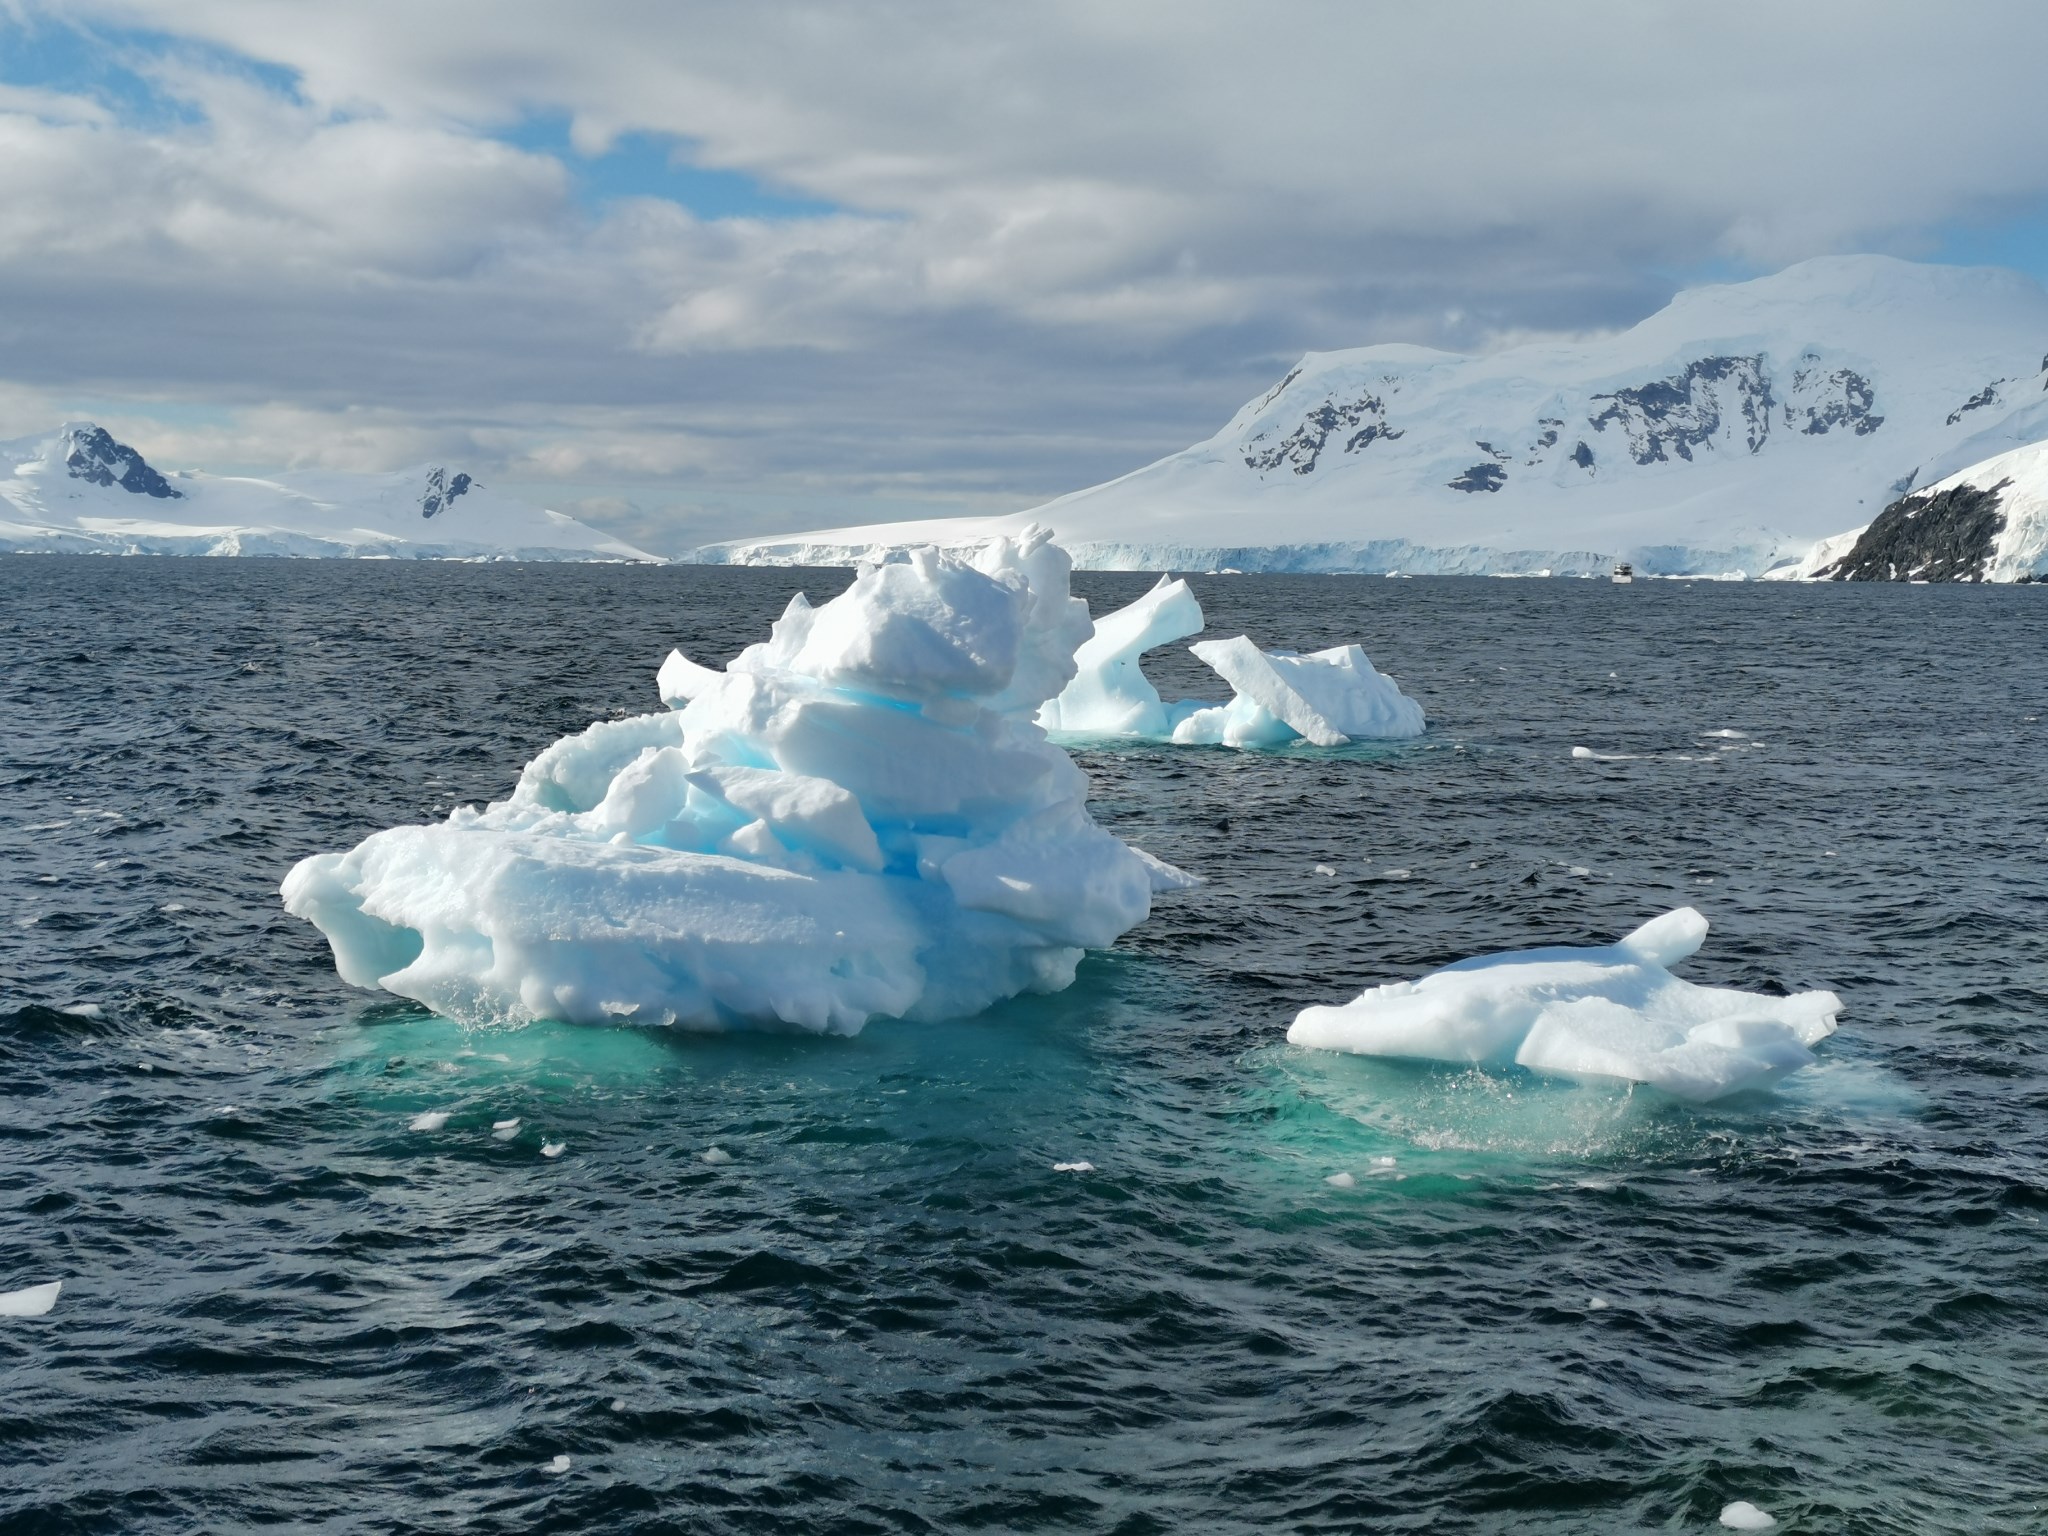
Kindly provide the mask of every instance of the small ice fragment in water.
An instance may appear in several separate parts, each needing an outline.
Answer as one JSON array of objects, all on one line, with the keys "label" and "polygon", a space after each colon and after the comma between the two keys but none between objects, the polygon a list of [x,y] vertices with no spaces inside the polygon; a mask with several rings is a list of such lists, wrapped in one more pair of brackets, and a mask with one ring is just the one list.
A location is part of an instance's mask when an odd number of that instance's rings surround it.
[{"label": "small ice fragment in water", "polygon": [[163,904],[159,909],[163,913],[180,913],[186,911],[187,907],[183,903],[174,903]]},{"label": "small ice fragment in water", "polygon": [[51,1311],[59,1296],[63,1282],[57,1280],[0,1294],[0,1317],[35,1317],[45,1315]]},{"label": "small ice fragment in water", "polygon": [[1092,1163],[1085,1161],[1074,1161],[1070,1162],[1059,1162],[1052,1165],[1053,1171],[1083,1173],[1095,1171]]},{"label": "small ice fragment in water", "polygon": [[542,1469],[552,1475],[559,1475],[569,1470],[571,1463],[571,1458],[565,1454],[558,1454]]},{"label": "small ice fragment in water", "polygon": [[1411,878],[1411,871],[1406,868],[1389,868],[1383,872],[1383,878],[1394,880],[1405,880]]},{"label": "small ice fragment in water", "polygon": [[700,1154],[701,1161],[709,1165],[720,1166],[730,1164],[733,1160],[732,1156],[721,1148],[713,1145]]},{"label": "small ice fragment in water", "polygon": [[87,1002],[75,1002],[64,1006],[59,1010],[65,1014],[92,1020],[104,1019],[104,1011],[100,1005]]},{"label": "small ice fragment in water", "polygon": [[415,1116],[409,1123],[409,1130],[420,1132],[431,1132],[444,1129],[450,1117],[450,1111],[424,1111]]},{"label": "small ice fragment in water", "polygon": [[1362,1054],[1474,1064],[1514,1062],[1532,1071],[1579,1080],[1616,1079],[1646,1084],[1699,1103],[1769,1084],[1815,1060],[1811,1047],[1834,1031],[1841,1000],[1822,990],[1782,997],[1697,985],[1673,977],[1667,969],[1697,951],[1709,928],[1704,916],[1683,907],[1648,922],[1612,946],[1558,947],[1474,957],[1419,978],[1369,989],[1347,1005],[1304,1009],[1288,1031],[1290,1044]]},{"label": "small ice fragment in water", "polygon": [[1747,1501],[1736,1501],[1725,1506],[1720,1513],[1719,1522],[1722,1526],[1739,1530],[1766,1530],[1774,1527],[1777,1523],[1774,1517]]},{"label": "small ice fragment in water", "polygon": [[1317,864],[1314,868],[1314,873],[1320,876],[1334,876],[1336,872],[1332,866],[1325,864]]},{"label": "small ice fragment in water", "polygon": [[519,1118],[515,1117],[510,1119],[493,1122],[493,1139],[499,1141],[509,1141],[517,1136],[521,1122]]},{"label": "small ice fragment in water", "polygon": [[1328,1185],[1342,1189],[1347,1189],[1355,1187],[1357,1180],[1348,1170],[1327,1176],[1324,1181]]},{"label": "small ice fragment in water", "polygon": [[540,1155],[545,1158],[552,1159],[557,1158],[563,1154],[566,1149],[566,1142],[544,1142],[540,1150]]},{"label": "small ice fragment in water", "polygon": [[1377,1167],[1392,1167],[1396,1165],[1397,1159],[1391,1155],[1384,1155],[1373,1158],[1373,1165]]},{"label": "small ice fragment in water", "polygon": [[1594,1295],[1587,1303],[1588,1310],[1607,1310],[1610,1304],[1603,1298]]},{"label": "small ice fragment in water", "polygon": [[614,1412],[624,1412],[626,1405],[624,1398],[616,1397],[610,1401],[610,1409]]},{"label": "small ice fragment in water", "polygon": [[1590,876],[1591,872],[1589,868],[1582,866],[1572,865],[1567,867],[1567,871],[1570,875],[1580,877]]}]

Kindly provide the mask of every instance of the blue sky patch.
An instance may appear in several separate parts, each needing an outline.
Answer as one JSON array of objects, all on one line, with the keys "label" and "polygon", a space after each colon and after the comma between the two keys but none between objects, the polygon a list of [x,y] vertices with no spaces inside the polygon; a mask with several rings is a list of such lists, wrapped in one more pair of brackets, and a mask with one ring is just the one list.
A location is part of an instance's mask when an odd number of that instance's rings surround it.
[{"label": "blue sky patch", "polygon": [[90,28],[43,18],[15,18],[0,8],[0,82],[86,98],[101,104],[126,126],[147,130],[202,122],[203,114],[192,104],[165,91],[147,72],[150,61],[181,59],[217,73],[241,76],[287,99],[299,100],[297,72],[201,43],[138,29]]},{"label": "blue sky patch", "polygon": [[555,113],[532,116],[511,132],[494,135],[519,148],[556,157],[570,172],[579,200],[594,212],[607,202],[628,197],[654,197],[680,203],[700,219],[729,218],[792,219],[822,216],[842,211],[838,206],[780,190],[742,172],[699,167],[688,160],[688,142],[661,135],[635,132],[621,135],[603,155],[584,156],[571,144],[567,115]]}]

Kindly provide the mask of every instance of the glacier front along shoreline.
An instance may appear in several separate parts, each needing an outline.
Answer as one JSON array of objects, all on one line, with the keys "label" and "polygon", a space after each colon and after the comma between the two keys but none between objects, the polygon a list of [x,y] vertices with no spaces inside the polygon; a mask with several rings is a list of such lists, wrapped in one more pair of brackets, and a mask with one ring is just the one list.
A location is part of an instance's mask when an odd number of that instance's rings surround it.
[{"label": "glacier front along shoreline", "polygon": [[1032,719],[1075,673],[1074,652],[1092,629],[1085,604],[1068,593],[1069,559],[1040,531],[963,555],[924,548],[868,569],[822,608],[796,596],[770,636],[718,671],[673,653],[659,675],[667,711],[598,724],[553,744],[527,765],[510,797],[481,811],[461,807],[440,824],[379,831],[351,850],[302,859],[281,888],[286,908],[327,935],[341,976],[469,1021],[628,1021],[712,1030],[752,1025],[851,1035],[874,1017],[950,1018],[974,1014],[1004,997],[1067,987],[1085,950],[1106,946],[1148,915],[1153,893],[1191,880],[1101,829],[1086,811],[1086,776]]}]

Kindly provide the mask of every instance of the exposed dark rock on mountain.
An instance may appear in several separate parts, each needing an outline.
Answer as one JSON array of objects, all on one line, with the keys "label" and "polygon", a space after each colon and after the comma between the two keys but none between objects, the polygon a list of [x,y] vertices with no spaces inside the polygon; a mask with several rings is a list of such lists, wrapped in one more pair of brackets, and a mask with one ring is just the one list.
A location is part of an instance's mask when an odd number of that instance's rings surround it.
[{"label": "exposed dark rock on mountain", "polygon": [[1997,388],[2005,380],[1997,380],[1989,384],[1965,401],[1947,416],[1946,423],[1952,426],[1959,423],[1964,414],[1996,403],[1999,397]]},{"label": "exposed dark rock on mountain", "polygon": [[116,441],[102,427],[80,426],[67,431],[68,451],[64,459],[70,477],[105,487],[117,486],[129,492],[164,499],[182,499],[182,493],[171,485],[132,448]]},{"label": "exposed dark rock on mountain", "polygon": [[1818,574],[1838,580],[1879,581],[1982,581],[1994,553],[1995,541],[2006,525],[2000,506],[2001,494],[2012,481],[2003,479],[1983,490],[1964,483],[1938,493],[1904,497],[1890,504],[1867,528],[1846,557]]},{"label": "exposed dark rock on mountain", "polygon": [[472,486],[472,477],[466,473],[458,473],[449,478],[443,468],[435,467],[428,471],[425,494],[421,498],[422,518],[431,518],[448,508]]},{"label": "exposed dark rock on mountain", "polygon": [[1344,442],[1344,452],[1355,452],[1374,441],[1399,439],[1404,433],[1386,426],[1384,402],[1379,396],[1368,394],[1349,402],[1327,402],[1307,414],[1293,432],[1272,447],[1254,448],[1243,460],[1253,470],[1268,471],[1289,464],[1297,476],[1311,473],[1331,435],[1356,427],[1361,428]]},{"label": "exposed dark rock on mountain", "polygon": [[1882,426],[1884,418],[1873,413],[1875,397],[1872,386],[1860,373],[1846,367],[1827,371],[1818,366],[1818,359],[1809,354],[1794,373],[1784,412],[1785,425],[1808,435],[1823,435],[1836,426],[1846,426],[1859,436],[1867,435]]},{"label": "exposed dark rock on mountain", "polygon": [[1640,465],[1667,461],[1672,456],[1691,462],[1693,448],[1707,444],[1719,432],[1725,414],[1735,412],[1746,426],[1744,436],[1751,454],[1758,452],[1768,437],[1773,399],[1763,356],[1710,356],[1690,363],[1681,375],[1591,397],[1610,404],[1589,418],[1589,424],[1603,432],[1609,423],[1619,424],[1627,435],[1632,459]]},{"label": "exposed dark rock on mountain", "polygon": [[1496,463],[1481,463],[1470,467],[1448,483],[1451,488],[1469,493],[1480,492],[1497,492],[1506,481],[1506,471]]}]

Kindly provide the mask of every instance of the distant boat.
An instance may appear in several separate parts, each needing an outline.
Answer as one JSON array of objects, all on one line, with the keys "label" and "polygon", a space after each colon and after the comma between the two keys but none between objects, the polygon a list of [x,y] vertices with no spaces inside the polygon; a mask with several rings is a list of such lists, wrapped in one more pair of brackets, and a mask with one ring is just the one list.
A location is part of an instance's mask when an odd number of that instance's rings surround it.
[{"label": "distant boat", "polygon": [[1627,562],[1618,562],[1613,569],[1611,579],[1615,584],[1628,584],[1633,582],[1634,576],[1632,565]]}]

